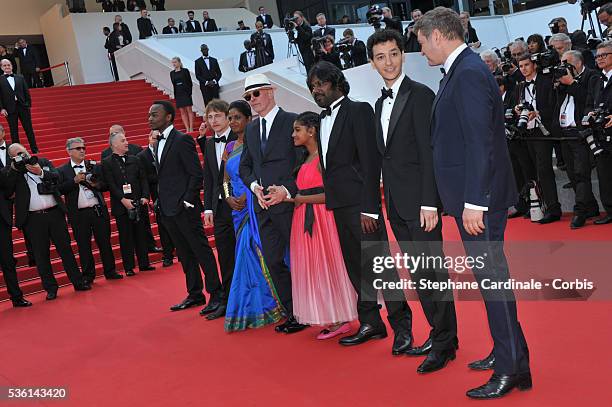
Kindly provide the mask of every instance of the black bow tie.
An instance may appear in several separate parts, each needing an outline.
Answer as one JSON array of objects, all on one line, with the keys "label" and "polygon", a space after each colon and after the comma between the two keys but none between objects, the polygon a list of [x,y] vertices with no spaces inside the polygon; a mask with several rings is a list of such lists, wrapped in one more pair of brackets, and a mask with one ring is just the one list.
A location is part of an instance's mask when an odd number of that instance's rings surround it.
[{"label": "black bow tie", "polygon": [[5,150],[6,149],[6,145],[2,145],[1,147],[0,145],[0,150]]},{"label": "black bow tie", "polygon": [[9,77],[14,77],[14,74],[5,74],[4,76],[8,78]]},{"label": "black bow tie", "polygon": [[535,85],[535,80],[531,80],[533,81],[527,81],[525,82],[525,86],[527,87],[531,85]]},{"label": "black bow tie", "polygon": [[225,143],[227,142],[227,138],[226,136],[223,136],[219,137],[214,137],[215,144],[216,143]]},{"label": "black bow tie", "polygon": [[75,165],[72,167],[76,169],[77,168],[84,168],[84,166],[82,165]]},{"label": "black bow tie", "polygon": [[338,103],[332,108],[331,106],[326,108],[326,109],[321,112],[320,117],[322,119],[326,117],[327,116],[331,116],[333,110],[334,110],[340,106],[340,103]]},{"label": "black bow tie", "polygon": [[157,137],[158,142],[164,139],[165,137],[163,133],[159,133]]},{"label": "black bow tie", "polygon": [[440,71],[444,77],[445,75],[446,77],[447,72],[446,74],[446,71],[444,67],[442,67],[441,66]]},{"label": "black bow tie", "polygon": [[205,60],[209,59],[209,57],[203,57],[204,61]]},{"label": "black bow tie", "polygon": [[387,89],[386,88],[382,88],[381,91],[382,96],[382,101],[383,101],[387,98],[393,99],[393,91],[391,88]]}]

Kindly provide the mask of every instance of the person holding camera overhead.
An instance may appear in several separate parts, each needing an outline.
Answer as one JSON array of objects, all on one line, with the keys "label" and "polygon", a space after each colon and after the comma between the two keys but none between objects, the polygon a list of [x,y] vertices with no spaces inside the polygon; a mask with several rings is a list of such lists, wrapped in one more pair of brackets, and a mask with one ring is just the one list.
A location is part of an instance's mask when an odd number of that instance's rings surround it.
[{"label": "person holding camera overhead", "polygon": [[15,226],[27,234],[30,240],[38,272],[41,278],[43,287],[47,293],[46,300],[53,300],[57,298],[58,285],[51,266],[50,243],[53,242],[62,260],[62,266],[76,291],[86,291],[92,287],[84,282],[73,252],[65,218],[66,207],[57,188],[60,178],[58,173],[49,160],[30,155],[23,145],[14,142],[7,151],[12,163],[2,169],[6,184],[5,195],[9,196],[15,193]]},{"label": "person holding camera overhead", "polygon": [[140,271],[149,271],[154,269],[149,262],[146,233],[143,222],[140,218],[140,210],[139,205],[148,205],[149,189],[146,174],[137,157],[133,155],[128,155],[128,142],[124,132],[118,131],[112,131],[108,140],[113,154],[102,160],[102,170],[104,178],[110,192],[111,202],[111,213],[115,217],[119,234],[120,249],[126,276],[134,276],[134,255],[136,251]]},{"label": "person holding camera overhead", "polygon": [[85,153],[86,149],[84,140],[78,137],[67,139],[66,148],[70,158],[67,163],[57,169],[63,179],[57,188],[65,197],[68,218],[77,244],[84,281],[88,284],[92,284],[95,278],[95,263],[92,251],[91,240],[93,235],[100,252],[106,279],[122,279],[122,275],[116,273],[115,260],[110,241],[111,232],[110,219],[105,201],[102,193],[104,186],[101,180],[101,168],[100,164],[90,160],[85,160]]},{"label": "person holding camera overhead", "polygon": [[271,36],[263,31],[264,27],[263,23],[260,21],[256,21],[256,32],[251,35],[251,45],[255,50],[256,63],[256,67],[259,67],[273,63],[274,57],[274,52],[272,40]]},{"label": "person holding camera overhead", "polygon": [[311,47],[311,41],[313,36],[313,32],[311,27],[301,11],[294,11],[293,18],[285,21],[285,30],[288,32],[295,28],[297,34],[295,41],[301,55],[307,73],[314,63],[314,56]]},{"label": "person holding camera overhead", "polygon": [[335,46],[332,35],[327,36],[322,38],[314,38],[312,42],[313,51],[315,55],[315,63],[321,61],[325,61],[329,62],[333,64],[337,67],[342,70],[342,65],[340,59],[340,55]]}]

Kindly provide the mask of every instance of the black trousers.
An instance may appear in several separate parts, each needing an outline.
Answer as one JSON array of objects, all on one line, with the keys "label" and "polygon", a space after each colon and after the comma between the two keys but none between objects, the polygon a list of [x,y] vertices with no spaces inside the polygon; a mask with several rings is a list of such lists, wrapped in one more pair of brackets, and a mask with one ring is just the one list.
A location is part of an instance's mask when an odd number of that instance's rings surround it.
[{"label": "black trousers", "polygon": [[30,108],[24,106],[19,103],[16,103],[16,112],[8,114],[7,119],[9,125],[12,143],[20,143],[18,131],[18,121],[20,121],[25,132],[31,149],[32,150],[38,149],[32,125]]},{"label": "black trousers", "polygon": [[[529,372],[529,352],[525,338],[517,316],[516,302],[513,291],[501,289],[497,290],[490,289],[480,290],[485,303],[490,331],[494,344],[495,366],[494,371],[498,374],[512,374]],[[477,282],[481,284],[483,279],[488,278],[491,282],[502,281],[507,281],[510,277],[509,269],[503,248],[505,228],[507,221],[507,210],[484,213],[484,219],[485,229],[483,233],[476,236],[469,235],[463,227],[463,222],[461,218],[455,218],[462,239],[466,254],[470,256],[483,258],[484,267],[480,268],[476,267],[472,269]]]},{"label": "black trousers", "polygon": [[219,200],[216,213],[214,215],[214,233],[224,292],[224,304],[228,301],[234,269],[236,241],[231,208],[224,200]]},{"label": "black trousers", "polygon": [[110,61],[111,69],[115,81],[119,81],[119,78],[117,66],[115,58],[114,53],[110,53]]},{"label": "black trousers", "polygon": [[[108,276],[116,273],[115,260],[110,241],[111,233],[110,219],[108,215],[100,217],[96,215],[94,208],[79,209],[71,217],[71,224],[74,236],[77,243],[81,268],[84,280],[90,282],[95,279],[95,263],[92,251],[91,240],[93,236],[97,245],[103,265],[104,275]],[[105,207],[100,209],[106,211]]]},{"label": "black trousers", "polygon": [[[526,183],[537,178],[537,174],[535,166],[533,162],[526,142],[522,140],[510,140],[507,143],[516,182],[517,190],[521,191],[524,187]],[[529,209],[529,202],[520,196],[515,207],[519,212],[527,212]]]},{"label": "black trousers", "polygon": [[264,258],[280,300],[289,317],[293,314],[292,307],[292,289],[291,276],[287,258],[290,241],[291,228],[293,211],[271,214],[268,209],[257,212],[257,217]]},{"label": "black trousers", "polygon": [[9,296],[14,301],[23,298],[23,294],[19,286],[16,271],[16,265],[14,257],[12,234],[12,226],[7,224],[4,220],[0,219],[0,265]]},{"label": "black trousers", "polygon": [[175,246],[169,233],[166,227],[162,221],[161,214],[158,208],[155,212],[155,216],[158,227],[159,236],[163,251],[163,259],[173,259],[174,255]]},{"label": "black trousers", "polygon": [[[411,278],[417,285],[417,293],[424,313],[431,328],[430,336],[432,340],[434,350],[442,350],[456,348],[458,344],[457,335],[457,325],[453,294],[453,290],[429,290],[420,288],[421,281],[445,282],[449,280],[448,270],[444,268],[432,268],[420,267],[410,274]],[[420,225],[420,219],[406,220],[401,219],[391,199],[389,197],[389,219],[391,227],[403,253],[413,256],[433,256],[440,259],[444,259],[442,240],[442,221],[441,217],[436,227],[430,232],[425,232]]]},{"label": "black trousers", "polygon": [[41,87],[40,79],[39,76],[38,72],[35,71],[31,72],[24,72],[22,69],[22,74],[29,89],[30,88],[36,88]]},{"label": "black trousers", "polygon": [[612,143],[602,142],[602,146],[607,150],[595,158],[599,184],[600,198],[603,206],[608,215],[612,216]]},{"label": "black trousers", "polygon": [[[360,323],[378,327],[383,325],[377,302],[377,292],[374,286],[373,259],[368,256],[362,260],[362,241],[388,241],[385,225],[380,215],[378,222],[379,226],[376,232],[368,234],[362,233],[360,215],[360,210],[358,206],[338,208],[333,210],[342,253],[349,278],[358,295],[357,311]],[[397,299],[398,293],[383,290],[390,325],[396,333],[403,332],[412,332],[412,314],[405,299]],[[394,268],[383,277],[385,281],[400,280]]]},{"label": "black trousers", "polygon": [[575,194],[574,214],[577,215],[585,216],[599,212],[599,207],[592,190],[591,175],[592,171],[589,148],[583,140],[562,140],[562,144],[564,159],[568,176],[572,184]]},{"label": "black trousers", "polygon": [[184,209],[178,214],[174,216],[166,216],[162,214],[162,221],[169,233],[172,240],[176,246],[177,254],[186,277],[186,284],[189,298],[199,300],[204,298],[202,277],[198,265],[203,269],[205,276],[206,290],[211,296],[211,301],[219,299],[222,294],[222,287],[219,277],[217,265],[214,255],[204,231],[201,218],[200,210],[193,209]]},{"label": "black trousers", "polygon": [[134,255],[137,256],[139,268],[145,268],[150,266],[148,254],[147,239],[144,224],[142,219],[138,222],[131,221],[128,217],[127,213],[115,216],[119,236],[120,248],[123,264],[125,270],[134,270],[135,266]]},{"label": "black trousers", "polygon": [[200,87],[205,106],[213,99],[218,99],[219,97],[219,89],[220,89],[218,85],[208,86],[206,86],[202,83],[200,83]]},{"label": "black trousers", "polygon": [[[552,155],[554,145],[554,141],[544,141],[528,140],[526,142],[533,162],[535,163],[537,176],[537,180],[541,188],[543,200],[546,206],[546,214],[555,215],[561,215],[561,206],[559,202],[556,182],[553,168]],[[538,137],[542,137],[540,129],[534,129],[532,135]]]},{"label": "black trousers", "polygon": [[45,213],[29,213],[24,228],[30,239],[38,272],[41,278],[43,287],[47,292],[57,293],[58,285],[53,273],[51,265],[50,250],[50,244],[52,241],[62,260],[63,267],[69,279],[74,286],[82,284],[83,280],[73,252],[71,246],[70,236],[68,231],[64,213],[59,207],[56,207]]},{"label": "black trousers", "polygon": [[143,225],[145,233],[147,245],[147,249],[156,248],[156,242],[154,237],[152,231],[149,213],[149,209],[148,205],[140,205],[139,208],[141,221]]}]

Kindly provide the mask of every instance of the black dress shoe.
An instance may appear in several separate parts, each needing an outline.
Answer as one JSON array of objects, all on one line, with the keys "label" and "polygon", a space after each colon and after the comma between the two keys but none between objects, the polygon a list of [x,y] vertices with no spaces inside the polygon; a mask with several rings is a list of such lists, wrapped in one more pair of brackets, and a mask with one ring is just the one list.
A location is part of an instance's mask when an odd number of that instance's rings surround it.
[{"label": "black dress shoe", "polygon": [[209,320],[214,320],[225,316],[226,312],[226,306],[224,305],[220,305],[215,311],[206,315],[206,319]]},{"label": "black dress shoe", "polygon": [[309,325],[303,324],[301,324],[297,322],[294,317],[290,317],[287,321],[282,332],[288,334],[296,333],[301,331],[309,327]]},{"label": "black dress shoe", "polygon": [[456,359],[456,353],[454,348],[451,349],[443,350],[442,351],[432,350],[428,353],[425,359],[417,369],[417,373],[423,374],[433,372],[441,369],[445,367],[449,361]]},{"label": "black dress shoe", "polygon": [[174,311],[184,310],[194,306],[197,306],[205,304],[205,298],[203,298],[196,300],[189,298],[184,299],[181,303],[171,306],[169,310]]},{"label": "black dress shoe", "polygon": [[372,339],[382,339],[387,337],[386,327],[382,324],[380,327],[376,328],[368,324],[362,324],[359,328],[356,334],[345,337],[340,339],[339,342],[341,345],[348,346],[361,344],[366,342]]},{"label": "black dress shoe", "polygon": [[28,256],[28,266],[31,267],[36,266],[36,262],[34,257],[32,257]]},{"label": "black dress shoe", "polygon": [[487,383],[479,387],[467,391],[466,395],[471,398],[478,399],[489,399],[502,397],[513,389],[517,388],[522,391],[532,389],[532,380],[530,372],[527,373],[512,375],[493,374]]},{"label": "black dress shoe", "polygon": [[125,275],[129,277],[131,276],[135,276],[137,274],[132,270],[125,270]]},{"label": "black dress shoe", "polygon": [[13,307],[28,307],[32,306],[32,303],[28,301],[23,298],[19,298],[21,299],[13,300],[12,299],[12,303]]},{"label": "black dress shoe", "polygon": [[491,370],[494,368],[495,362],[495,357],[493,351],[491,351],[491,352],[486,358],[472,362],[468,364],[468,368],[474,370]]},{"label": "black dress shoe", "polygon": [[85,283],[84,283],[74,286],[74,290],[77,291],[86,291],[91,290],[91,286]]},{"label": "black dress shoe", "polygon": [[584,226],[586,222],[586,217],[582,215],[577,215],[572,218],[572,219],[570,223],[570,228],[572,229],[576,229],[580,228]]},{"label": "black dress shoe", "polygon": [[584,216],[588,219],[596,217],[599,217],[600,213],[599,210],[594,210],[588,213]]},{"label": "black dress shoe", "polygon": [[561,215],[547,214],[546,214],[542,219],[538,221],[538,223],[543,224],[547,224],[552,223],[561,219]]},{"label": "black dress shoe", "polygon": [[153,246],[149,248],[148,247],[148,252],[151,253],[159,253],[163,251],[163,249],[159,247]]},{"label": "black dress shoe", "polygon": [[46,300],[51,301],[51,300],[55,300],[57,297],[57,292],[48,292],[46,296]]},{"label": "black dress shoe", "polygon": [[199,313],[202,316],[204,316],[212,313],[216,311],[220,308],[221,304],[220,302],[216,301],[212,301],[202,309]]},{"label": "black dress shoe", "polygon": [[145,267],[139,267],[139,271],[151,271],[155,270],[155,267],[150,265],[149,265]]},{"label": "black dress shoe", "polygon": [[594,221],[594,224],[597,225],[602,225],[610,223],[612,223],[612,215],[607,215]]},{"label": "black dress shoe", "polygon": [[284,322],[276,326],[275,325],[275,330],[277,333],[281,333],[285,332],[285,329],[287,325],[292,317],[290,317]]},{"label": "black dress shoe", "polygon": [[432,339],[428,338],[426,342],[422,345],[408,350],[406,354],[413,356],[421,356],[425,355],[429,353],[432,347]]},{"label": "black dress shoe", "polygon": [[508,215],[508,219],[511,219],[521,217],[525,215],[525,212],[521,211],[517,211],[513,213]]},{"label": "black dress shoe", "polygon": [[413,337],[411,333],[407,332],[398,332],[394,334],[394,339],[392,347],[392,355],[396,356],[398,355],[407,353],[412,347]]},{"label": "black dress shoe", "polygon": [[162,267],[169,267],[173,265],[173,259],[171,258],[164,258],[163,260]]},{"label": "black dress shoe", "polygon": [[121,274],[117,273],[112,273],[114,274],[105,275],[105,277],[108,281],[109,280],[123,279],[123,276]]}]

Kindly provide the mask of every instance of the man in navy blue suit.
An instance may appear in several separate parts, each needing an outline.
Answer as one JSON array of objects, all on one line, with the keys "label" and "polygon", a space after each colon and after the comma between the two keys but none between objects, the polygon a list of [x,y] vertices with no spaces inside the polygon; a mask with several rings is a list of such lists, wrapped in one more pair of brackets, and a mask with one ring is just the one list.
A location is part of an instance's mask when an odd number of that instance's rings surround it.
[{"label": "man in navy blue suit", "polygon": [[[455,218],[467,255],[483,259],[483,267],[472,267],[476,280],[508,281],[509,271],[503,249],[503,244],[508,208],[516,202],[517,192],[505,139],[503,106],[495,80],[482,60],[464,44],[461,22],[455,11],[438,6],[424,15],[413,27],[430,66],[442,65],[445,73],[432,107],[432,135],[434,170],[440,197],[445,211]],[[488,382],[467,392],[467,397],[483,399],[502,397],[515,387],[524,390],[531,388],[528,348],[517,318],[516,302],[512,290],[481,290],[486,307],[490,330],[494,344],[493,352],[486,359],[469,364],[471,368],[481,370],[494,368],[494,372]]]}]

